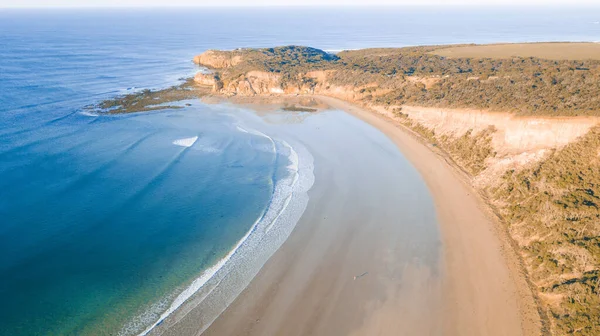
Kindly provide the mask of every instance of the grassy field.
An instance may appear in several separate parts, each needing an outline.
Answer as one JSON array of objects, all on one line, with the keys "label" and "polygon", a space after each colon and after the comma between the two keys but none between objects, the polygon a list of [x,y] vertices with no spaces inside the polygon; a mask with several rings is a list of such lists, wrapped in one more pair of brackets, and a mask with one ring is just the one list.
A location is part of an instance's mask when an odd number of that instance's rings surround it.
[{"label": "grassy field", "polygon": [[516,57],[533,57],[551,60],[600,60],[600,43],[521,43],[517,44],[472,45],[468,46],[447,47],[435,50],[430,54],[451,58],[481,58],[504,59]]}]

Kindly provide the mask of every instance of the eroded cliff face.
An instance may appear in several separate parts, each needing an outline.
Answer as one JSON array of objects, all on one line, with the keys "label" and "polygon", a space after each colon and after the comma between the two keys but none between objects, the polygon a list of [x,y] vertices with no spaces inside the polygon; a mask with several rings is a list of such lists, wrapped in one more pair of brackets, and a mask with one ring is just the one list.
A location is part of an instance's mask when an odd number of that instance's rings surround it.
[{"label": "eroded cliff face", "polygon": [[385,107],[370,105],[371,110],[392,119],[412,129],[449,153],[456,163],[467,171],[471,176],[473,184],[477,189],[484,190],[496,186],[507,171],[517,171],[542,161],[555,152],[586,135],[596,125],[600,124],[600,118],[584,117],[521,117],[510,113],[490,112],[478,110],[433,108],[412,106]]},{"label": "eroded cliff face", "polygon": [[370,86],[353,87],[332,85],[328,79],[333,72],[332,70],[320,71],[311,71],[297,74],[291,78],[285,78],[280,74],[263,71],[250,70],[242,74],[234,73],[230,69],[243,62],[243,58],[234,51],[221,51],[209,50],[195,57],[193,62],[213,70],[209,73],[198,73],[195,77],[195,82],[199,85],[212,87],[215,94],[249,96],[279,94],[321,94],[354,101],[359,100],[366,96],[364,88]]},{"label": "eroded cliff face", "polygon": [[207,86],[211,87],[213,92],[217,92],[222,88],[218,85],[221,85],[219,78],[216,74],[212,73],[208,73],[198,72],[194,77],[194,82],[199,85],[202,86]]},{"label": "eroded cliff face", "polygon": [[233,52],[212,50],[207,51],[194,57],[193,62],[197,64],[205,66],[209,68],[216,69],[222,69],[230,67],[237,65],[242,62],[242,56],[237,54]]},{"label": "eroded cliff face", "polygon": [[411,106],[403,106],[402,111],[412,119],[439,134],[460,135],[470,130],[479,132],[492,125],[497,129],[493,137],[493,144],[499,154],[506,155],[515,154],[526,151],[533,151],[544,149],[562,147],[588,132],[591,126],[598,122],[597,118],[585,117],[581,118],[573,117],[568,118],[548,117],[544,118],[516,116],[509,113],[488,112],[479,110],[431,108]]},{"label": "eroded cliff face", "polygon": [[[232,76],[227,71],[243,60],[233,52],[208,51],[195,58],[195,63],[223,71],[196,75],[195,82],[200,85],[212,87],[215,94],[246,96],[291,94],[296,95],[308,94],[323,95],[353,102],[401,123],[438,142],[442,145],[449,145],[462,137],[476,138],[484,133],[489,139],[490,151],[483,164],[485,168],[473,175],[475,183],[483,187],[508,169],[515,169],[542,159],[552,150],[559,149],[583,136],[595,125],[600,123],[600,118],[592,117],[529,117],[517,116],[511,113],[491,112],[473,109],[456,109],[413,106],[387,106],[375,105],[365,98],[385,95],[391,90],[380,87],[376,82],[356,86],[335,84],[332,79],[336,70],[311,71],[298,74],[291,78],[286,78],[280,74],[261,71],[249,71],[244,74]],[[421,81],[427,86],[440,79],[410,78],[406,80]]]}]

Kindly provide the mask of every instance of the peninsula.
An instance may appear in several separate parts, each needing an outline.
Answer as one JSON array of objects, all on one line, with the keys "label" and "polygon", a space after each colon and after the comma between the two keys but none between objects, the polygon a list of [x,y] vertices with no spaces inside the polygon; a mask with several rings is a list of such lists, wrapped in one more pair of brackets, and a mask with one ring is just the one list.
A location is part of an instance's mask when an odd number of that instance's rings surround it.
[{"label": "peninsula", "polygon": [[[392,139],[423,176],[434,195],[444,244],[446,307],[458,335],[503,333],[497,330],[507,323],[516,323],[520,333],[529,335],[548,334],[598,335],[600,331],[600,139],[600,43],[536,43],[532,44],[464,45],[351,50],[333,54],[315,48],[295,46],[227,51],[209,50],[195,57],[194,62],[206,68],[181,87],[118,98],[102,106],[117,112],[147,111],[150,102],[165,102],[206,95],[264,97],[310,95],[353,114],[377,127]],[[244,317],[225,312],[226,321],[217,320],[214,327],[234,333],[238,330],[224,328],[225,323],[248,326]],[[384,330],[386,321],[380,319],[374,330]],[[519,312],[515,321],[512,310]]]}]

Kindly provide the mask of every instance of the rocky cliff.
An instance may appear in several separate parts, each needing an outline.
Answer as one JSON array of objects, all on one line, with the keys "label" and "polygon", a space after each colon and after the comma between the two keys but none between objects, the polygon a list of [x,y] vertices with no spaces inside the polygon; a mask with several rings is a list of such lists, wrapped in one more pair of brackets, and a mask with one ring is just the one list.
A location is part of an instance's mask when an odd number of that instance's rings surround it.
[{"label": "rocky cliff", "polygon": [[239,64],[242,60],[242,56],[235,52],[225,51],[211,50],[207,51],[194,57],[193,61],[197,64],[209,67],[215,69],[221,69],[231,67]]},{"label": "rocky cliff", "polygon": [[[491,136],[491,145],[496,157],[495,161],[507,168],[520,165],[541,159],[548,150],[561,148],[587,133],[592,127],[600,122],[599,117],[541,117],[521,116],[505,112],[493,112],[477,109],[436,108],[432,107],[403,105],[379,105],[365,98],[382,97],[391,91],[375,82],[358,85],[340,85],[331,80],[336,74],[336,70],[320,70],[297,73],[293,78],[285,77],[279,73],[253,70],[232,76],[226,72],[241,62],[241,56],[229,55],[225,52],[208,51],[195,58],[195,62],[213,69],[218,68],[220,72],[198,73],[194,79],[197,84],[211,87],[215,93],[226,95],[254,96],[258,95],[309,94],[330,96],[364,106],[393,119],[411,122],[429,130],[436,135],[451,138],[458,138],[468,133],[476,135],[492,126],[495,130]],[[412,82],[422,82],[424,86],[431,85],[431,80],[420,78],[406,78]]]}]

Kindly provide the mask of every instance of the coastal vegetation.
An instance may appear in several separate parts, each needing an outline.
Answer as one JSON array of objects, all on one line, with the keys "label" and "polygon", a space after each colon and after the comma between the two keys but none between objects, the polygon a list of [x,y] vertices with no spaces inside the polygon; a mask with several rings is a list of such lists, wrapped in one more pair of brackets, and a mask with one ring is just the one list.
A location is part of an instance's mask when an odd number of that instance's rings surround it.
[{"label": "coastal vegetation", "polygon": [[[389,106],[408,104],[420,106],[458,108],[478,108],[493,111],[511,112],[521,115],[548,116],[585,116],[598,115],[600,110],[600,59],[550,59],[516,56],[504,59],[490,58],[448,57],[436,54],[448,49],[473,48],[473,46],[440,46],[369,49],[346,51],[333,55],[317,49],[308,47],[288,46],[284,47],[257,49],[239,49],[232,51],[212,51],[212,58],[219,61],[209,63],[218,73],[217,80],[221,83],[220,87],[246,79],[251,70],[277,75],[279,87],[283,90],[296,87],[313,88],[321,82],[308,74],[320,71],[325,74],[327,85],[360,87],[366,86],[362,100],[380,105]],[[154,95],[148,91],[143,98],[138,93],[100,104],[101,109],[109,110],[116,105],[124,108],[116,108],[111,112],[124,112],[138,110],[137,105],[149,106]],[[168,93],[188,94],[190,87],[187,83],[180,86],[186,90],[178,92],[171,88]],[[161,97],[166,95],[157,92],[156,96]],[[169,100],[176,100],[177,94]],[[575,44],[585,46],[590,44]]]},{"label": "coastal vegetation", "polygon": [[539,289],[541,298],[548,303],[553,330],[558,334],[596,335],[600,332],[600,175],[600,128],[596,127],[582,138],[551,154],[546,159],[519,170],[510,170],[505,173],[498,184],[491,188],[490,194],[498,205],[501,213],[522,250],[532,281]]},{"label": "coastal vegetation", "polygon": [[[542,313],[547,324],[547,331],[554,335],[599,335],[600,329],[600,126],[596,126],[581,138],[560,149],[556,149],[544,158],[517,169],[508,169],[499,179],[486,183],[481,190],[506,226],[522,257],[531,283],[539,301],[543,304]],[[471,129],[460,136],[436,135],[434,131],[412,120],[406,115],[396,111],[401,123],[417,133],[428,142],[442,149],[462,168],[473,177],[481,176],[488,167],[485,161],[497,155],[491,144],[491,137],[496,130],[491,126],[475,135]]]},{"label": "coastal vegetation", "polygon": [[397,107],[394,111],[398,121],[418,134],[433,145],[442,147],[451,155],[452,159],[470,174],[474,176],[480,173],[486,169],[486,165],[485,161],[490,157],[494,157],[496,154],[491,144],[493,133],[497,131],[494,126],[489,126],[484,130],[475,134],[472,129],[457,137],[446,135],[438,135],[432,130],[410,119],[408,115],[401,112]]},{"label": "coastal vegetation", "polygon": [[[388,105],[408,104],[426,106],[462,108],[467,107],[517,113],[521,115],[596,115],[600,108],[600,59],[549,59],[517,56],[504,59],[488,58],[448,57],[437,55],[445,50],[444,46],[351,50],[332,55],[314,48],[289,46],[285,47],[262,49],[245,49],[233,51],[241,59],[235,66],[227,67],[220,72],[224,83],[239,80],[251,71],[260,71],[280,75],[279,83],[281,87],[316,85],[314,78],[303,75],[315,71],[326,71],[328,84],[343,86],[353,86],[370,85],[386,92],[382,95],[372,95],[366,98],[378,104]],[[454,51],[461,48],[453,46]]]}]

